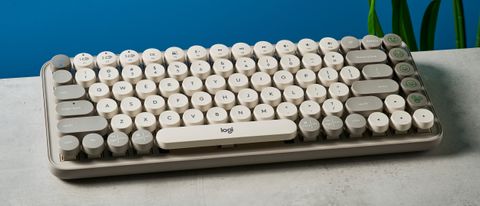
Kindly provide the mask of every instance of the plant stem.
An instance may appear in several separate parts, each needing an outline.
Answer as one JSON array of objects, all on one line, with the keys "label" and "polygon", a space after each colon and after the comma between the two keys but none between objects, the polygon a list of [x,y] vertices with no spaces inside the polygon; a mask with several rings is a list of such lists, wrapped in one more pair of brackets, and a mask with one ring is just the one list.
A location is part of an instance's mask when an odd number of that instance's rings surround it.
[{"label": "plant stem", "polygon": [[453,0],[455,26],[456,38],[456,44],[457,48],[466,48],[466,44],[465,23],[463,5],[463,1],[461,0]]}]

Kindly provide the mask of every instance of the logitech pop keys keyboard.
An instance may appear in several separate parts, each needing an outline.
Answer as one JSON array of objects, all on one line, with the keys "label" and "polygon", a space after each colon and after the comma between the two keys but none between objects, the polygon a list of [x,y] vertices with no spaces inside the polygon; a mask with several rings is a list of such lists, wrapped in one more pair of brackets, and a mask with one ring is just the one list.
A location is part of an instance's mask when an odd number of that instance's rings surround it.
[{"label": "logitech pop keys keyboard", "polygon": [[361,39],[349,36],[340,39],[323,38],[318,42],[311,39],[303,39],[296,43],[283,39],[274,44],[261,40],[252,46],[245,43],[237,43],[230,47],[218,43],[208,48],[196,45],[185,50],[172,46],[164,51],[150,48],[141,53],[127,49],[118,55],[107,50],[95,56],[83,52],[71,58],[64,55],[57,55],[43,65],[42,73],[48,157],[54,175],[66,179],[240,165],[426,150],[438,144],[442,137],[442,130],[417,68],[405,43],[396,34],[389,34],[381,38],[369,34]]}]

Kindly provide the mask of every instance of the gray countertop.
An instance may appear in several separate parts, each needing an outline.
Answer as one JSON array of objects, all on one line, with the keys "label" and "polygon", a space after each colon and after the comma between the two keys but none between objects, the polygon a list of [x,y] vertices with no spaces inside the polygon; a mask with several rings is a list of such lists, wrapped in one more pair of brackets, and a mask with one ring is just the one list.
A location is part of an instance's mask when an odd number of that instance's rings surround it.
[{"label": "gray countertop", "polygon": [[432,151],[411,153],[296,162],[184,171],[101,178],[71,181],[63,181],[50,174],[47,160],[41,91],[41,82],[39,77],[9,79],[0,79],[0,106],[1,110],[0,127],[0,152],[0,200],[3,205],[141,205],[153,204],[158,205],[358,205],[480,205],[480,74],[480,49],[473,49],[421,52],[413,53],[444,128],[444,138],[442,143]]}]

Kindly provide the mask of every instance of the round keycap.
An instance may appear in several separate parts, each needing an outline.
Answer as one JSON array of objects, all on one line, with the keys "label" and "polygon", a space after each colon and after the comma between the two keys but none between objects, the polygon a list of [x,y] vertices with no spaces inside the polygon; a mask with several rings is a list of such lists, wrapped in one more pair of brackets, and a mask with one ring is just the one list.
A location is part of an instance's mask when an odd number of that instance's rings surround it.
[{"label": "round keycap", "polygon": [[362,38],[362,44],[363,48],[368,49],[376,49],[380,48],[380,47],[382,43],[382,39],[378,38],[377,36],[371,35],[367,35]]},{"label": "round keycap", "polygon": [[403,91],[407,94],[409,94],[413,92],[418,91],[422,89],[422,87],[420,83],[417,79],[411,77],[407,77],[403,79],[402,80],[400,84]]},{"label": "round keycap", "polygon": [[354,113],[352,113],[347,116],[345,120],[345,124],[350,134],[350,137],[361,137],[366,130],[367,123],[366,119],[362,115]]},{"label": "round keycap", "polygon": [[414,110],[427,106],[428,102],[427,103],[427,99],[423,94],[419,93],[412,93],[407,96],[407,103],[410,109]]},{"label": "round keycap", "polygon": [[309,117],[304,117],[306,118],[301,119],[298,125],[299,129],[301,132],[304,141],[316,141],[320,133],[320,123],[317,119]]},{"label": "round keycap", "polygon": [[67,70],[71,68],[71,64],[70,59],[68,56],[61,54],[57,55],[55,55],[50,61],[50,62],[52,66],[53,71],[63,69]]},{"label": "round keycap", "polygon": [[405,49],[401,48],[394,48],[390,50],[388,54],[390,61],[394,64],[396,64],[400,62],[407,61],[409,57],[408,53]]},{"label": "round keycap", "polygon": [[80,143],[77,137],[71,135],[67,135],[60,138],[59,143],[60,153],[62,154],[63,160],[74,160],[78,154],[80,150]]},{"label": "round keycap", "polygon": [[430,129],[434,124],[434,116],[432,112],[426,109],[417,109],[413,114],[413,121],[415,126],[420,129]]},{"label": "round keycap", "polygon": [[396,64],[394,70],[397,76],[402,79],[402,78],[414,75],[415,74],[414,67],[409,63],[405,62],[401,62],[401,63]]},{"label": "round keycap", "polygon": [[391,33],[386,35],[383,37],[383,43],[386,49],[390,50],[391,49],[396,47],[400,47],[402,45],[402,41],[401,37],[395,34]]},{"label": "round keycap", "polygon": [[59,70],[54,72],[53,73],[53,79],[56,85],[70,84],[71,83],[73,78],[71,73],[69,72],[71,71],[63,70]]},{"label": "round keycap", "polygon": [[409,130],[411,126],[412,122],[412,118],[411,118],[410,114],[404,111],[394,111],[391,116],[390,118],[390,122],[392,126],[396,131],[400,132],[404,132]]},{"label": "round keycap", "polygon": [[116,155],[125,155],[125,154],[129,147],[129,138],[125,133],[121,132],[114,132],[110,134],[109,134],[107,138],[107,144],[110,151]]},{"label": "round keycap", "polygon": [[92,134],[87,134],[87,135],[83,137],[82,144],[84,152],[88,154],[90,158],[91,157],[100,157],[104,149],[104,140],[102,136],[98,134],[94,133],[90,133]]},{"label": "round keycap", "polygon": [[327,139],[338,139],[341,134],[342,134],[343,130],[343,122],[339,117],[335,116],[327,115],[322,121],[322,126],[324,130],[327,135]]},{"label": "round keycap", "polygon": [[141,129],[136,131],[132,134],[132,144],[136,151],[140,154],[145,154],[149,153],[153,145],[153,137],[152,133],[146,130]]},{"label": "round keycap", "polygon": [[368,124],[372,132],[382,134],[386,132],[388,130],[389,126],[389,120],[388,116],[383,113],[379,112],[374,112],[370,114],[368,118]]}]

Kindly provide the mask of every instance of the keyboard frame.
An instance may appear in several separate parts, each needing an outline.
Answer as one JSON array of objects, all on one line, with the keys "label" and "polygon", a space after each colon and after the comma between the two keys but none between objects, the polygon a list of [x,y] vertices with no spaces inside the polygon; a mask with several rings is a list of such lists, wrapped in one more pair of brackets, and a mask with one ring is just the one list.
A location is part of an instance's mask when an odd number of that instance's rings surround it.
[{"label": "keyboard frame", "polygon": [[[439,120],[422,80],[421,74],[410,54],[410,61],[417,72],[416,76],[424,88],[423,92],[427,98],[429,104],[428,108],[434,113],[435,123],[431,133],[422,133],[398,135],[394,137],[365,137],[358,139],[346,139],[331,141],[325,140],[321,141],[304,143],[296,140],[295,143],[274,142],[236,145],[231,148],[209,147],[177,150],[164,153],[156,149],[153,155],[129,157],[123,157],[107,159],[94,159],[86,161],[62,161],[58,148],[59,131],[56,127],[58,121],[55,109],[56,101],[53,92],[54,85],[52,75],[51,65],[48,61],[42,66],[41,73],[44,109],[48,160],[51,172],[56,176],[62,179],[71,179],[134,174],[206,168],[281,162],[331,158],[407,152],[427,150],[439,144],[443,136],[443,131]],[[403,47],[410,53],[404,43]]]}]

